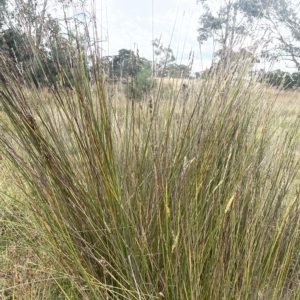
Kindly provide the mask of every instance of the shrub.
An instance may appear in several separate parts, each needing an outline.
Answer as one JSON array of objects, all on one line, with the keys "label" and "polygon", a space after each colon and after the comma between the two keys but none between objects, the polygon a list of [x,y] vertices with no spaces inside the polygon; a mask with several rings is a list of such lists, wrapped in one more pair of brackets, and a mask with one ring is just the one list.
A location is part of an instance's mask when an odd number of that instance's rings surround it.
[{"label": "shrub", "polygon": [[141,100],[148,95],[155,85],[155,81],[152,77],[152,73],[151,69],[150,62],[146,61],[141,64],[137,73],[131,80],[129,84],[128,98],[130,99]]}]

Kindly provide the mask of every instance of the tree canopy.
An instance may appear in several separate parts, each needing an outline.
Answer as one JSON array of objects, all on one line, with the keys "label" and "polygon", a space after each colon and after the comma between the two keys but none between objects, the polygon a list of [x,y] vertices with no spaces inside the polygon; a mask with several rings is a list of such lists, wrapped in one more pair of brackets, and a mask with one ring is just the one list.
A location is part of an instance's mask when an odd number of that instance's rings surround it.
[{"label": "tree canopy", "polygon": [[220,62],[221,60],[225,66],[231,59],[232,51],[236,49],[247,41],[255,51],[259,50],[261,56],[270,59],[281,59],[290,62],[290,67],[297,68],[300,72],[300,14],[299,10],[300,4],[299,0],[292,1],[284,0],[231,0],[227,1],[201,0],[196,1],[201,4],[203,8],[203,14],[199,17],[198,39],[201,44],[212,38],[219,49]]}]

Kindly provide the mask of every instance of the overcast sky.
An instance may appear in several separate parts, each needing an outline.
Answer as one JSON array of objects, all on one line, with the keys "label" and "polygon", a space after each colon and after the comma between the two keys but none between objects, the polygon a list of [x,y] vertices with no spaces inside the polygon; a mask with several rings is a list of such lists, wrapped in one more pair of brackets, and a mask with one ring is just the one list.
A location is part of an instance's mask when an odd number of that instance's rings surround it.
[{"label": "overcast sky", "polygon": [[193,67],[193,72],[201,71],[203,63],[204,69],[210,65],[212,49],[207,46],[202,46],[202,64],[199,46],[197,39],[198,20],[201,13],[201,9],[200,5],[196,5],[196,0],[101,0],[97,0],[97,6],[98,22],[102,24],[102,39],[107,38],[108,42],[102,43],[104,51],[103,55],[110,55],[117,54],[119,49],[125,48],[134,50],[139,49],[139,55],[152,61],[152,49],[151,42],[153,38],[160,38],[165,47],[169,45],[177,58],[177,63],[187,63],[190,51],[193,50],[195,55]]},{"label": "overcast sky", "polygon": [[[201,6],[196,4],[197,0],[96,0],[97,25],[99,23],[99,34],[103,41],[102,46],[103,51],[102,55],[116,55],[120,49],[124,48],[136,51],[138,48],[140,57],[144,57],[151,61],[153,56],[151,41],[156,38],[160,38],[165,48],[170,46],[177,59],[178,64],[188,64],[188,59],[191,49],[194,53],[194,60],[192,73],[204,70],[211,66],[212,48],[212,42],[205,42],[201,47],[201,52],[197,38],[198,34],[197,30],[199,17],[203,12]],[[280,69],[291,72],[295,71],[295,69],[287,68],[286,62],[280,61],[272,66],[271,69]],[[271,67],[269,63],[262,62],[254,67],[258,69],[263,68],[267,70]],[[73,14],[80,14],[80,9],[75,8]],[[219,4],[218,0],[210,3],[215,3]]]}]

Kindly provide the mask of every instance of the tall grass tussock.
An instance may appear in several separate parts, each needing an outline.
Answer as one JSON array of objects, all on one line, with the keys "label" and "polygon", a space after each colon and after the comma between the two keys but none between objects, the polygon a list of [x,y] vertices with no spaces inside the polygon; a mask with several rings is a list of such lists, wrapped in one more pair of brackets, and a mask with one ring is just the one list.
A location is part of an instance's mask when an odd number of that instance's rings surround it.
[{"label": "tall grass tussock", "polygon": [[[85,59],[79,38],[72,53],[70,69],[64,71],[57,60],[57,81],[48,89],[34,85],[34,76],[28,81],[16,75],[18,71],[2,55],[0,72],[1,130],[1,191],[2,211],[0,215],[1,240],[0,245],[0,299],[265,299],[300,299],[299,171],[299,118],[290,117],[283,127],[279,124],[266,88],[253,78],[245,80],[248,66],[237,60],[234,65],[212,74],[209,78],[194,80],[186,92],[176,88],[176,81],[171,81],[167,89],[161,79],[145,100],[119,98],[109,93],[112,85],[104,80],[96,49],[92,61],[94,82],[90,81],[85,69]],[[33,49],[37,63],[43,64],[43,56]]]}]

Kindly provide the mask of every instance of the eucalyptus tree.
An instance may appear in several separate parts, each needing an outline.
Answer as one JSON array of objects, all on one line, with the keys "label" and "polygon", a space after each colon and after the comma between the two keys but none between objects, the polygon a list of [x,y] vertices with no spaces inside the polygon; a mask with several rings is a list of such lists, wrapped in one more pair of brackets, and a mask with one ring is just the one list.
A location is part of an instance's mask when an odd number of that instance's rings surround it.
[{"label": "eucalyptus tree", "polygon": [[51,7],[55,4],[49,0],[15,0],[11,2],[11,6],[10,10],[6,13],[10,15],[7,26],[16,28],[20,31],[25,32],[28,37],[31,41],[32,45],[38,49],[42,46],[43,39],[48,32],[45,28],[47,26],[47,22],[51,21]]},{"label": "eucalyptus tree", "polygon": [[154,61],[153,72],[154,77],[166,77],[171,75],[172,71],[172,67],[171,67],[174,63],[176,59],[174,55],[173,50],[169,47],[164,47],[160,39],[157,38],[152,41],[152,45],[154,50],[154,57],[155,57]]},{"label": "eucalyptus tree", "polygon": [[297,68],[298,72],[300,72],[300,0],[287,1],[289,0],[271,0],[272,6],[265,13],[264,18],[273,38],[273,42],[270,45],[269,49],[265,52],[266,56],[271,58],[276,57],[280,57],[289,63],[286,65],[289,67]]},{"label": "eucalyptus tree", "polygon": [[226,66],[232,60],[232,53],[247,41],[248,44],[252,44],[252,51],[254,52],[258,49],[265,58],[280,58],[291,63],[290,67],[296,67],[300,72],[300,0],[295,0],[291,1],[285,0],[229,0],[225,1],[209,0],[198,0],[203,9],[203,14],[199,17],[198,39],[201,44],[212,38],[218,51],[218,55],[222,64]]},{"label": "eucalyptus tree", "polygon": [[213,39],[218,49],[219,50],[215,52],[225,66],[230,62],[234,51],[244,42],[245,38],[253,36],[255,23],[255,20],[262,17],[261,13],[266,4],[267,0],[230,0],[228,1],[200,0],[198,1],[203,7],[203,14],[199,17],[198,40],[201,44],[211,38]]},{"label": "eucalyptus tree", "polygon": [[0,0],[0,31],[2,26],[3,26],[3,22],[5,17],[5,12],[7,8],[7,5],[6,0]]},{"label": "eucalyptus tree", "polygon": [[[77,59],[70,59],[82,55],[87,58],[87,51],[82,50],[84,43],[81,37],[84,35],[79,31],[77,32],[78,27],[73,18],[67,18],[68,5],[68,1],[54,0],[13,0],[8,7],[5,0],[0,0],[0,8],[6,8],[0,11],[0,26],[3,22],[2,38],[0,40],[0,50],[11,64],[11,71],[16,70],[17,74],[21,70],[24,78],[29,81],[34,82],[36,86],[52,83],[58,80],[57,73],[65,74],[60,81],[64,84],[70,85],[72,81],[72,71],[74,67],[71,62],[80,61]],[[88,68],[88,62],[86,62],[85,70]]]}]

